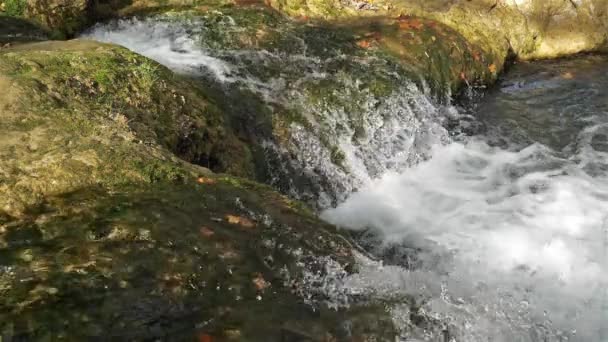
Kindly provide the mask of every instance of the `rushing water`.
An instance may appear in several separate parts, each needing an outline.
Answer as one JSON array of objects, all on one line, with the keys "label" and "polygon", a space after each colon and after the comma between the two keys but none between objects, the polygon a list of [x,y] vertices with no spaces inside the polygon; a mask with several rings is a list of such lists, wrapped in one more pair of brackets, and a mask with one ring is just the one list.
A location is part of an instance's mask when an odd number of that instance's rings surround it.
[{"label": "rushing water", "polygon": [[[342,189],[346,194],[359,189],[336,208],[325,211],[321,216],[337,225],[358,231],[363,245],[392,265],[384,266],[361,256],[360,273],[346,278],[342,273],[332,286],[340,303],[348,302],[342,297],[366,294],[386,299],[398,298],[400,294],[414,296],[418,310],[396,304],[392,309],[395,321],[403,330],[402,340],[454,341],[608,341],[608,212],[608,60],[600,57],[582,57],[572,60],[517,65],[500,85],[477,105],[472,116],[463,117],[462,131],[475,131],[473,135],[456,134],[447,145],[445,131],[439,127],[441,113],[423,93],[406,87],[402,95],[404,105],[394,98],[378,110],[399,110],[409,113],[392,125],[389,133],[372,135],[365,147],[343,143],[347,162],[352,166],[357,182]],[[114,26],[96,28],[88,37],[124,45],[183,73],[204,72],[224,83],[239,82],[263,95],[270,102],[278,100],[272,95],[278,85],[288,93],[290,79],[274,79],[265,82],[239,73],[230,55],[244,52],[228,51],[219,54],[200,48],[192,37],[191,29],[175,29],[175,24],[143,22],[133,20]],[[400,146],[405,136],[432,146],[411,168],[411,157],[420,154]],[[298,55],[299,61],[313,65],[310,77],[324,78],[321,60]],[[319,157],[318,143],[300,144],[303,159],[310,160]],[[379,167],[373,172],[369,165],[382,163],[379,159],[365,156],[375,153],[399,167]],[[436,322],[435,327],[420,327],[420,317]],[[328,111],[336,122],[340,112]],[[288,58],[261,52],[268,58]],[[326,175],[345,176],[334,170]],[[415,133],[409,132],[409,125],[416,125]],[[320,157],[314,166],[328,161]]]},{"label": "rushing water", "polygon": [[388,242],[398,243],[406,251],[403,263],[409,265],[411,271],[401,273],[403,285],[411,289],[412,283],[430,298],[426,306],[429,311],[454,325],[459,341],[607,341],[608,308],[608,59],[596,57],[582,57],[574,60],[517,65],[507,77],[477,108],[476,119],[485,129],[483,134],[464,138],[445,146],[436,146],[431,159],[403,172],[387,174],[352,196],[337,208],[325,212],[324,217],[334,223],[354,229],[376,228]]}]

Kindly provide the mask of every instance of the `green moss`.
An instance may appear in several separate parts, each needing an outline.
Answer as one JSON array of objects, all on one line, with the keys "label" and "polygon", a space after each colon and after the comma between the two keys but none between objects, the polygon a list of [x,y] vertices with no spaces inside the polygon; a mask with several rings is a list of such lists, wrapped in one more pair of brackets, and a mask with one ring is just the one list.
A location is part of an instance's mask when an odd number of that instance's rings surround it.
[{"label": "green moss", "polygon": [[[157,339],[171,332],[172,338],[193,339],[199,334],[226,336],[237,334],[250,341],[266,341],[284,336],[286,325],[305,324],[321,336],[337,333],[344,322],[373,313],[377,320],[391,322],[387,313],[374,306],[336,312],[325,309],[322,314],[306,305],[283,282],[299,280],[306,268],[300,258],[332,257],[345,266],[352,262],[349,243],[330,226],[317,220],[307,208],[278,194],[265,185],[232,176],[217,176],[202,168],[180,161],[158,139],[141,143],[140,134],[147,131],[145,126],[166,125],[163,115],[143,116],[139,108],[154,112],[150,96],[133,103],[120,98],[126,89],[149,93],[163,84],[186,87],[189,83],[174,79],[156,64],[145,64],[124,50],[100,45],[75,46],[71,43],[48,43],[0,54],[0,83],[8,79],[15,85],[0,101],[0,238],[0,268],[10,264],[11,272],[0,273],[0,331],[3,336],[19,336],[26,339],[61,338],[87,339],[108,336],[121,339]],[[385,337],[395,333],[390,326],[373,324],[361,331]],[[109,103],[121,104],[120,113],[132,113],[128,121],[108,108]],[[261,291],[254,281],[261,275],[273,288]],[[123,88],[122,74],[126,73],[136,88]],[[198,106],[194,94],[181,93]],[[90,93],[94,91],[108,95],[100,100]],[[149,329],[150,325],[161,323],[162,330]],[[170,111],[171,105],[166,98],[162,108]],[[171,101],[183,104],[180,95]],[[69,83],[78,75],[77,83]]]},{"label": "green moss", "polygon": [[[200,164],[218,171],[229,171],[244,176],[252,174],[250,154],[247,149],[232,133],[223,113],[206,99],[200,90],[187,80],[176,77],[170,71],[154,62],[121,48],[103,45],[88,46],[86,42],[70,42],[64,51],[15,51],[0,56],[11,67],[5,72],[15,75],[19,81],[50,93],[54,95],[42,98],[41,106],[53,106],[59,101],[68,104],[73,108],[95,104],[99,114],[128,126],[142,142],[157,142],[176,153],[186,160]],[[39,46],[44,49],[49,44]]]},{"label": "green moss", "polygon": [[178,166],[167,163],[160,163],[156,161],[151,162],[149,161],[143,163],[142,168],[142,172],[150,183],[156,183],[165,181],[176,182],[182,182],[189,176],[183,169]]},{"label": "green moss", "polygon": [[27,6],[27,0],[5,0],[4,3],[5,9],[5,13],[10,16],[21,16],[24,14],[26,6]]}]

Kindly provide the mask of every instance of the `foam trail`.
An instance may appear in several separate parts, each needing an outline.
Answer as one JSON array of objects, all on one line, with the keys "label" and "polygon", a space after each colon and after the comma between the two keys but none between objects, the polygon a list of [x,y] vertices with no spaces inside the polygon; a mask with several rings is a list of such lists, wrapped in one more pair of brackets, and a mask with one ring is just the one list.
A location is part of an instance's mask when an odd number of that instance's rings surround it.
[{"label": "foam trail", "polygon": [[[337,208],[324,212],[323,217],[333,223],[356,229],[372,227],[382,230],[388,242],[398,242],[418,249],[423,267],[413,271],[403,271],[400,292],[412,292],[411,283],[424,274],[422,287],[431,288],[442,283],[446,288],[436,290],[429,305],[434,313],[464,328],[461,341],[541,341],[567,337],[575,341],[597,341],[602,323],[601,286],[608,281],[608,270],[605,259],[604,223],[608,215],[608,179],[604,177],[590,177],[577,163],[557,157],[548,149],[537,143],[517,153],[489,147],[481,142],[472,141],[435,147],[432,159],[401,173],[391,173],[372,183]],[[591,159],[606,158],[603,154],[594,153]]]},{"label": "foam trail", "polygon": [[193,32],[188,32],[185,25],[169,21],[153,20],[141,20],[133,18],[118,21],[110,25],[98,25],[80,37],[108,43],[112,43],[120,45],[158,62],[178,72],[186,74],[197,73],[209,73],[221,82],[228,82],[232,80],[230,65],[220,59],[213,57],[206,51],[192,38],[196,36]]}]

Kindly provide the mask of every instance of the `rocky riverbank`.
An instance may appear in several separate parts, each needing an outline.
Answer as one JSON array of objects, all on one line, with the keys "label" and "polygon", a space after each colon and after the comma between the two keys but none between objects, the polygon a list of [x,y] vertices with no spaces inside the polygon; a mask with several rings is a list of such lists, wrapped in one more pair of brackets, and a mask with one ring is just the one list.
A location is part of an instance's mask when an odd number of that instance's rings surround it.
[{"label": "rocky riverbank", "polygon": [[[534,3],[376,1],[372,2],[274,0],[265,5],[254,1],[124,1],[0,0],[0,219],[0,339],[29,339],[82,338],[238,340],[257,341],[280,340],[391,340],[399,333],[385,301],[341,291],[334,281],[357,272],[356,249],[346,236],[321,220],[295,197],[313,206],[326,207],[340,202],[363,182],[362,174],[374,177],[422,161],[430,144],[427,131],[443,137],[451,98],[463,90],[490,85],[496,80],[509,57],[539,58],[600,49],[606,41],[604,2],[575,2],[554,12],[541,23]],[[168,67],[120,46],[89,41],[129,38],[138,32],[144,41],[166,40],[168,45],[149,47],[121,40],[124,46],[146,53]],[[403,299],[420,330],[437,323],[420,313],[416,303]],[[205,63],[179,64],[195,50]],[[564,45],[558,31],[577,36]],[[153,51],[163,47],[177,62]],[[89,27],[82,40],[47,40],[76,37]],[[580,24],[571,30],[570,19]]]}]

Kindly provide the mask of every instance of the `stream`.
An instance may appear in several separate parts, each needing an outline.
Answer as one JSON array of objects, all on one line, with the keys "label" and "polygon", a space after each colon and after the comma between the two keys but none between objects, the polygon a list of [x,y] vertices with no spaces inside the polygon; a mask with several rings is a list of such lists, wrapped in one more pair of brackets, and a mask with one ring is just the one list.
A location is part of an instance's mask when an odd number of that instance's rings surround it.
[{"label": "stream", "polygon": [[[423,92],[406,85],[402,97],[408,99],[389,108],[406,113],[417,120],[395,120],[388,135],[376,134],[379,143],[366,146],[392,147],[383,152],[392,158],[375,159],[368,156],[368,149],[355,145],[344,146],[346,166],[353,170],[351,179],[335,170],[344,181],[331,189],[341,189],[342,194],[329,200],[321,198],[322,218],[343,228],[353,230],[361,245],[382,262],[360,255],[359,273],[346,277],[337,269],[330,284],[338,306],[347,304],[345,299],[365,294],[398,303],[391,306],[393,319],[402,331],[401,341],[608,341],[608,242],[608,58],[595,56],[581,56],[573,59],[516,64],[498,85],[467,110],[437,105]],[[246,73],[238,75],[235,59],[197,47],[192,30],[178,29],[167,23],[124,21],[119,25],[97,26],[85,37],[119,44],[151,58],[183,74],[202,73],[220,83],[239,83],[260,93],[269,102],[282,100],[272,98],[277,86],[289,81],[275,78],[266,82]],[[399,127],[417,142],[415,150],[399,149],[404,137],[397,133]],[[419,308],[413,313],[410,305],[398,305],[399,296],[413,297]],[[322,70],[311,70],[313,77],[324,77]],[[420,319],[435,322],[433,327],[419,324]],[[458,125],[445,125],[447,116]],[[387,165],[370,172],[372,165]],[[410,132],[411,125],[417,125],[417,132]]]}]

